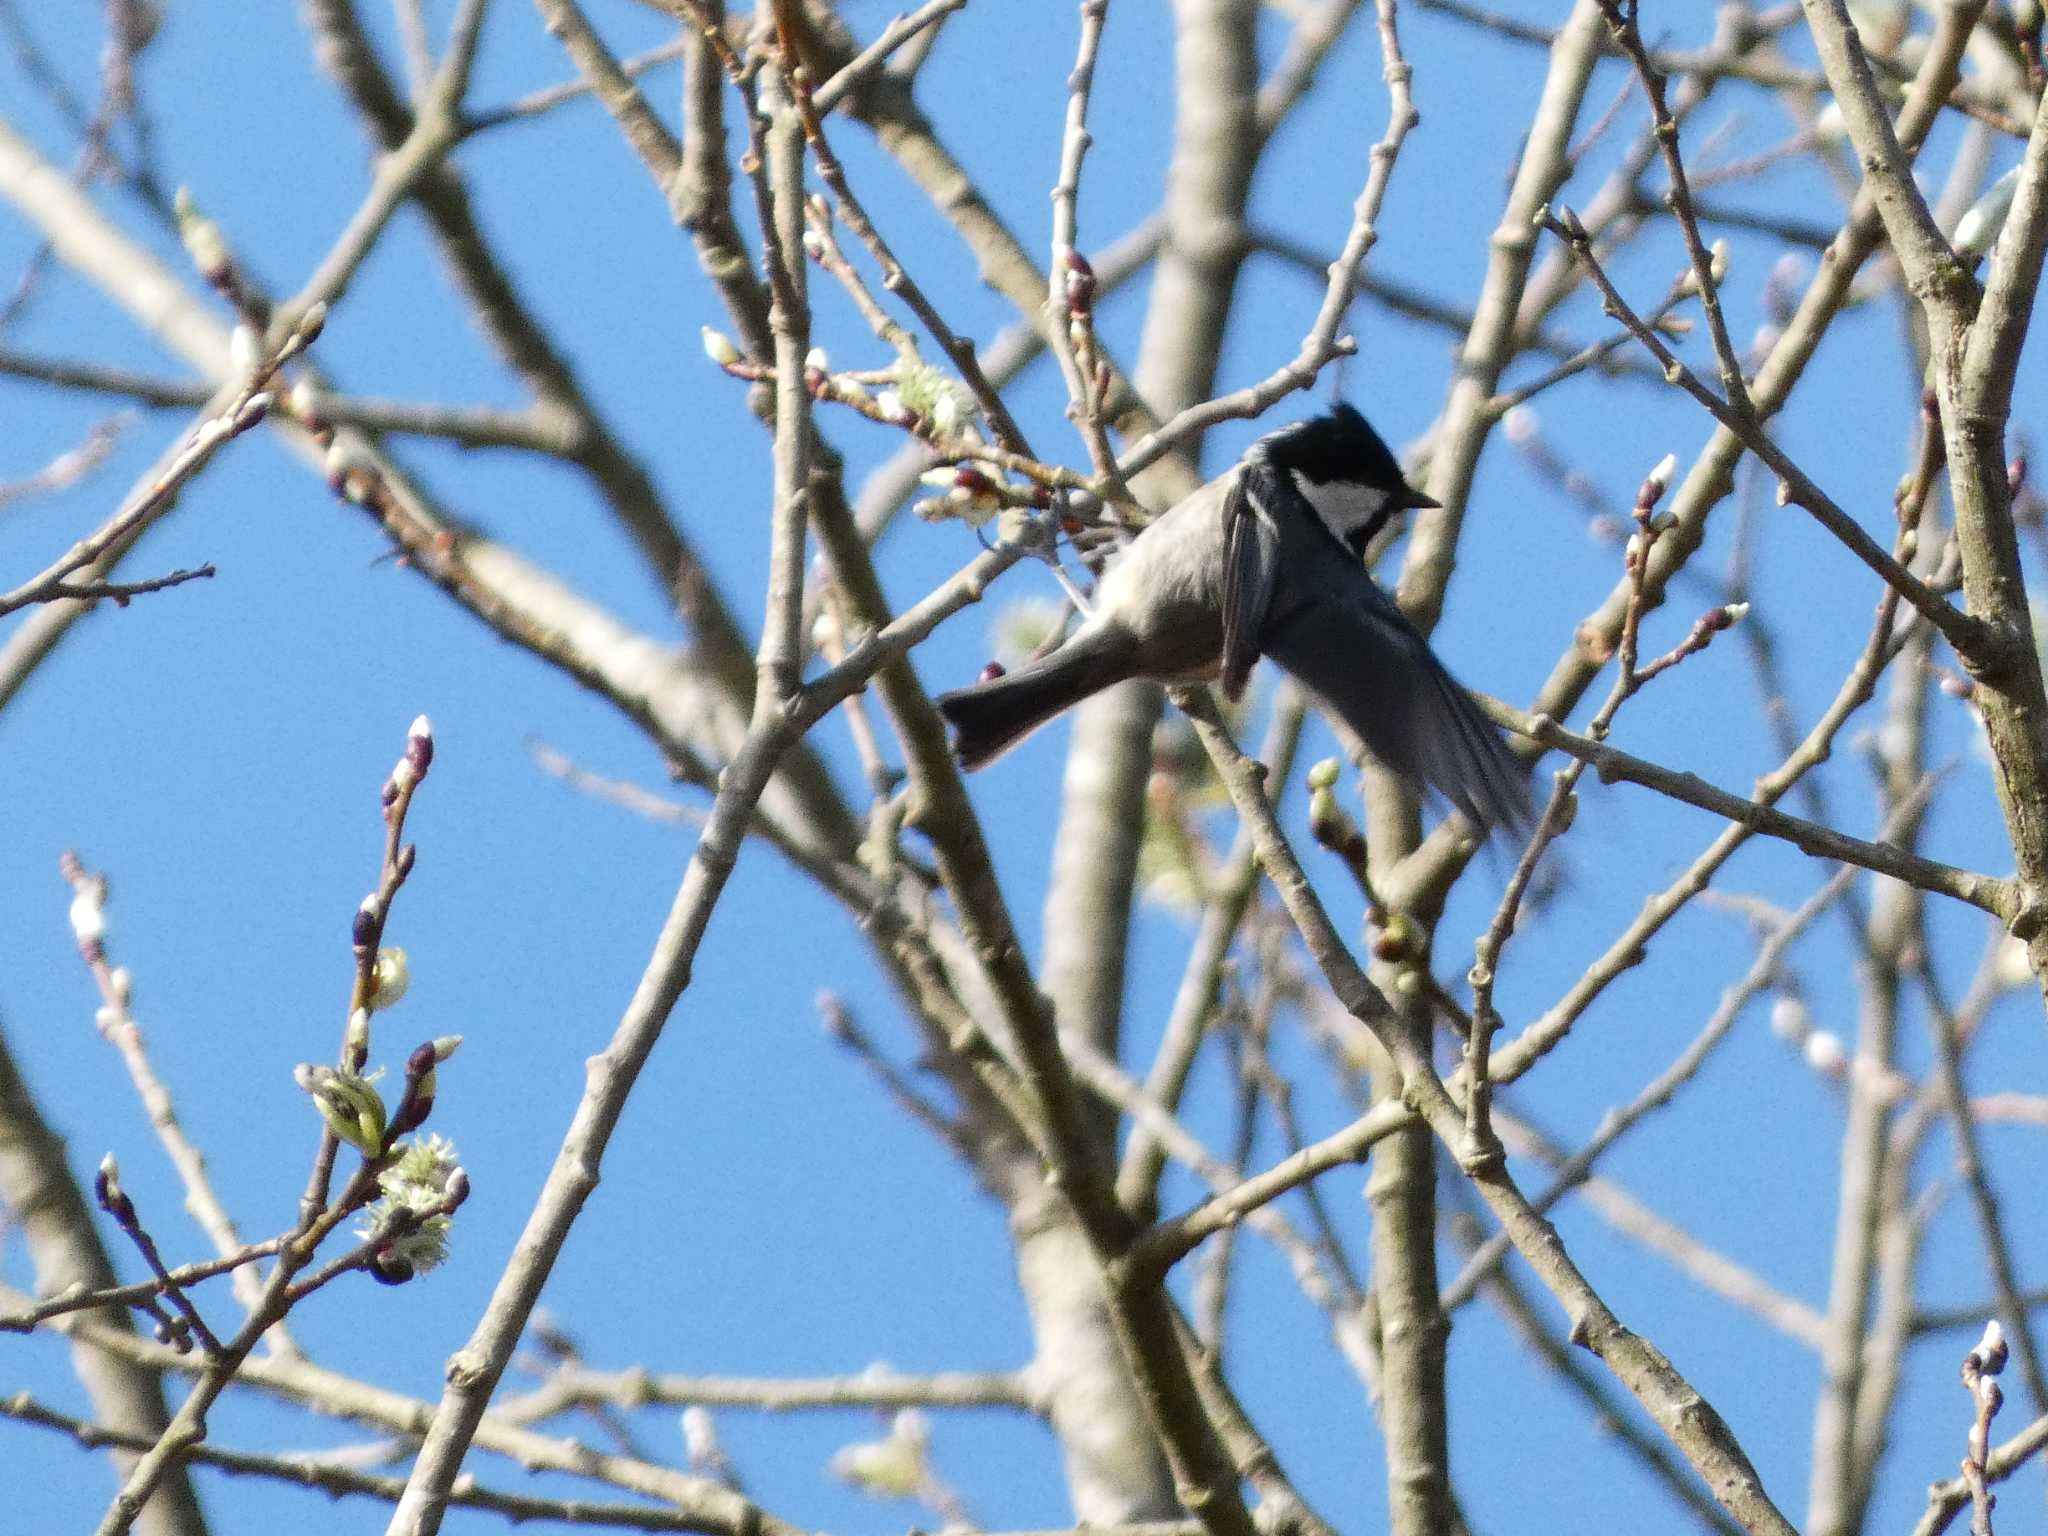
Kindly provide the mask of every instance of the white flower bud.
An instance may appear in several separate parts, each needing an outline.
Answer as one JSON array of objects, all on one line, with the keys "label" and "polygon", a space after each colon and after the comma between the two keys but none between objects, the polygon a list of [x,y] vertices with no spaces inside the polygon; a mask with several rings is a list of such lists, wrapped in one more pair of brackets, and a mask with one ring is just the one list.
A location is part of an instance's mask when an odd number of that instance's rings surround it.
[{"label": "white flower bud", "polygon": [[1847,1059],[1843,1043],[1837,1035],[1829,1031],[1814,1031],[1805,1040],[1805,1053],[1808,1063],[1816,1070],[1831,1076],[1838,1076],[1843,1070]]},{"label": "white flower bud", "polygon": [[239,323],[232,328],[230,335],[230,359],[233,370],[240,375],[255,372],[261,361],[261,342],[254,329],[246,323]]},{"label": "white flower bud", "polygon": [[701,1404],[692,1404],[682,1409],[680,1417],[681,1431],[689,1461],[695,1467],[717,1460],[718,1446],[714,1423],[709,1412]]},{"label": "white flower bud", "polygon": [[875,1496],[890,1498],[913,1498],[924,1483],[925,1465],[919,1449],[892,1436],[884,1440],[860,1443],[844,1447],[831,1456],[828,1466],[833,1475]]},{"label": "white flower bud", "polygon": [[1995,1318],[1988,1320],[1979,1341],[1970,1354],[1979,1370],[1988,1376],[2001,1373],[2008,1358],[2008,1350],[2000,1322]]},{"label": "white flower bud", "polygon": [[326,392],[309,378],[302,378],[294,382],[287,396],[289,407],[293,415],[300,418],[318,417],[323,414],[322,407],[326,399]]},{"label": "white flower bud", "polygon": [[1956,252],[1965,262],[1973,264],[1987,253],[2002,231],[2016,194],[2021,166],[2015,165],[1997,180],[1964,214],[1957,224],[1952,242]]},{"label": "white flower bud", "polygon": [[825,374],[830,372],[830,361],[827,352],[821,347],[813,347],[807,353],[804,362],[805,369]]},{"label": "white flower bud", "polygon": [[379,949],[373,970],[368,1005],[374,1009],[385,1009],[399,1002],[409,989],[410,982],[408,957],[404,948],[393,946]]},{"label": "white flower bud", "polygon": [[1502,421],[1502,427],[1510,443],[1518,447],[1523,447],[1536,439],[1540,431],[1540,419],[1534,409],[1526,405],[1517,405],[1508,411]]},{"label": "white flower bud", "polygon": [[1994,963],[1996,978],[2003,988],[2014,989],[2030,986],[2033,976],[2025,942],[2009,936],[2001,941]]},{"label": "white flower bud", "polygon": [[1650,478],[1661,487],[1668,487],[1677,467],[1676,454],[1668,451],[1652,470]]},{"label": "white flower bud", "polygon": [[105,884],[98,880],[86,880],[79,887],[69,907],[69,919],[76,941],[82,946],[96,945],[104,939],[107,929],[104,907]]},{"label": "white flower bud", "polygon": [[702,328],[702,339],[704,351],[709,359],[721,367],[728,367],[741,362],[742,356],[732,341],[721,332],[707,325]]}]

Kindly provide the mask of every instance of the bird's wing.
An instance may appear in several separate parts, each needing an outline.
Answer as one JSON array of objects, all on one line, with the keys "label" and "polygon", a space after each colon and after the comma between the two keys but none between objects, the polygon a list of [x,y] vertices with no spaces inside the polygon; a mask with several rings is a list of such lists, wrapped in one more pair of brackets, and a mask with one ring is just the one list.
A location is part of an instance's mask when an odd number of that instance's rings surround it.
[{"label": "bird's wing", "polygon": [[1326,583],[1320,601],[1301,604],[1276,622],[1266,637],[1265,653],[1317,695],[1382,763],[1412,785],[1434,788],[1479,827],[1525,824],[1529,813],[1528,772],[1393,601],[1360,572],[1358,582]]},{"label": "bird's wing", "polygon": [[1276,584],[1279,535],[1272,508],[1277,497],[1294,494],[1272,467],[1255,463],[1243,467],[1229,493],[1224,509],[1225,551],[1222,587],[1220,681],[1227,698],[1240,697],[1252,666],[1259,657],[1261,632],[1265,628]]}]

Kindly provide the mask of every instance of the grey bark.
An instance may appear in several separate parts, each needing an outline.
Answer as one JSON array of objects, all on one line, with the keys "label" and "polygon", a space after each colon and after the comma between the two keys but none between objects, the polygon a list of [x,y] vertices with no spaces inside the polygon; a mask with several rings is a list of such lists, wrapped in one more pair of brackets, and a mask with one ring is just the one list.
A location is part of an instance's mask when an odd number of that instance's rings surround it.
[{"label": "grey bark", "polygon": [[[69,1171],[63,1139],[45,1122],[0,1035],[0,1199],[18,1223],[34,1269],[38,1295],[49,1296],[77,1286],[97,1290],[119,1283],[84,1196]],[[94,1420],[109,1427],[156,1439],[170,1422],[159,1374],[78,1339],[70,1345],[73,1367],[90,1400]],[[166,1475],[135,1526],[145,1536],[205,1536],[207,1525],[186,1470],[177,1467]],[[133,1452],[113,1451],[118,1477],[123,1481],[136,1458]],[[100,1316],[132,1333],[132,1317],[125,1309]]]}]

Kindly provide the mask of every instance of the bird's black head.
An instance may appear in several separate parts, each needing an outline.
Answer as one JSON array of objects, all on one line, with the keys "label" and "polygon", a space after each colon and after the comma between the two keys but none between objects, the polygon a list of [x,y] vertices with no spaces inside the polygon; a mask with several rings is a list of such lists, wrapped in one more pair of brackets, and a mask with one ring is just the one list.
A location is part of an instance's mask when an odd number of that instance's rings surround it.
[{"label": "bird's black head", "polygon": [[1393,453],[1360,413],[1348,404],[1339,403],[1327,414],[1287,426],[1259,440],[1252,453],[1285,476],[1335,537],[1358,555],[1389,518],[1402,509],[1436,507],[1438,502],[1409,486]]}]

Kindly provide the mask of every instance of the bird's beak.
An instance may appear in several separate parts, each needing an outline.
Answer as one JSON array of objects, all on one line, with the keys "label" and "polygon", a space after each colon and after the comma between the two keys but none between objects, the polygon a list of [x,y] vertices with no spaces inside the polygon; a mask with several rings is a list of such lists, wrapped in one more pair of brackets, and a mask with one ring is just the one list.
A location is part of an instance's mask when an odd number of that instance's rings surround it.
[{"label": "bird's beak", "polygon": [[1408,486],[1399,505],[1405,509],[1438,509],[1443,504],[1427,494]]}]

